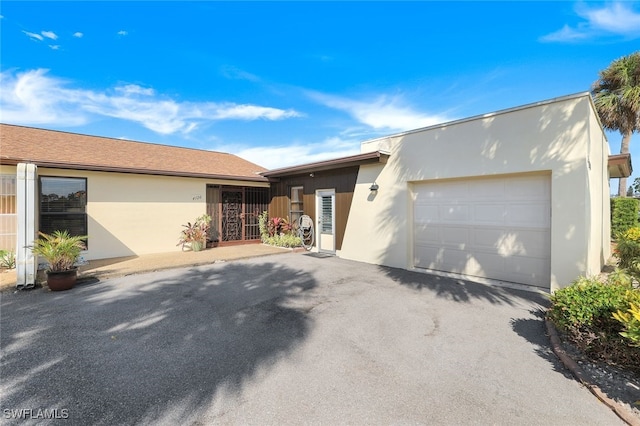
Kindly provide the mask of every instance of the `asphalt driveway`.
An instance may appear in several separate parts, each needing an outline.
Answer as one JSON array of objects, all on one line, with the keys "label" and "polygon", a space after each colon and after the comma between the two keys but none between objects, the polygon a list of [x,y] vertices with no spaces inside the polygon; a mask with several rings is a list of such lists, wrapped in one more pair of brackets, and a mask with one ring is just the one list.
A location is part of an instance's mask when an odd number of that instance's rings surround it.
[{"label": "asphalt driveway", "polygon": [[352,262],[336,258],[319,258],[302,254],[285,254],[187,269],[172,270],[85,283],[68,292],[52,293],[39,289],[31,292],[1,293],[0,346],[2,353],[0,376],[0,421],[8,423],[43,423],[43,417],[54,415],[64,424],[337,424],[465,424],[610,425],[623,424],[615,415],[567,374],[550,350],[540,314],[547,301],[540,295]]}]

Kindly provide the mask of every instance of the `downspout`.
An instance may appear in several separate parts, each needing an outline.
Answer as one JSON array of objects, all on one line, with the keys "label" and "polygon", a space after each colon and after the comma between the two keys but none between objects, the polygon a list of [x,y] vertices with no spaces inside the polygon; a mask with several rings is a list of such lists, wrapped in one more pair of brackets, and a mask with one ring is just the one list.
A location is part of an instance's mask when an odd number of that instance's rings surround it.
[{"label": "downspout", "polygon": [[16,270],[17,276],[16,287],[21,290],[35,287],[37,269],[37,265],[34,256],[30,247],[33,243],[35,236],[36,181],[37,171],[37,167],[33,164],[18,163],[17,168],[17,195],[16,199],[17,203],[17,232],[16,255]]}]

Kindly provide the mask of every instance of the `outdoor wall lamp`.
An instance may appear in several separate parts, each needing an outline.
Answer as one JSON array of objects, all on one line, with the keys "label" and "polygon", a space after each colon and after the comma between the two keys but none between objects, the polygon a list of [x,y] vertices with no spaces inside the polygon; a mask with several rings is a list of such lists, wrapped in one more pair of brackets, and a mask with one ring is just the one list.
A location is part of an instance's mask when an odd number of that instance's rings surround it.
[{"label": "outdoor wall lamp", "polygon": [[377,192],[379,188],[379,187],[375,182],[369,187],[371,188],[369,188],[371,192]]}]

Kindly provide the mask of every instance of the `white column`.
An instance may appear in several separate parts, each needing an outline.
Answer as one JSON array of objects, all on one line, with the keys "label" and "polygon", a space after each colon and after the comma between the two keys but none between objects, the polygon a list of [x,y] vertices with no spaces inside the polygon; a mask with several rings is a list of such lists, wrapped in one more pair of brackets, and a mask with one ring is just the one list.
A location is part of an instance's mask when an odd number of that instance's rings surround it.
[{"label": "white column", "polygon": [[37,176],[37,167],[33,164],[21,163],[17,165],[17,192],[16,196],[17,206],[17,244],[16,253],[17,283],[16,288],[23,289],[33,288],[36,282],[37,264],[36,260],[30,248],[36,236],[35,219],[36,210],[37,190],[36,180]]}]

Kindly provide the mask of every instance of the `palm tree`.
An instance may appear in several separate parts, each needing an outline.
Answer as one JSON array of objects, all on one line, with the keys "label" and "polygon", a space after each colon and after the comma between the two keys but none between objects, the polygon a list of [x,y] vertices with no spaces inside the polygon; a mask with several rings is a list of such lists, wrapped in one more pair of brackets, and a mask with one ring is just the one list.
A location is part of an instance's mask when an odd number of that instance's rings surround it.
[{"label": "palm tree", "polygon": [[[615,60],[606,69],[599,72],[599,79],[593,84],[591,93],[603,127],[608,130],[620,131],[622,138],[620,153],[629,153],[630,138],[634,132],[640,131],[640,50]],[[619,183],[618,196],[625,196],[627,191],[626,184],[628,178],[620,178]]]}]

